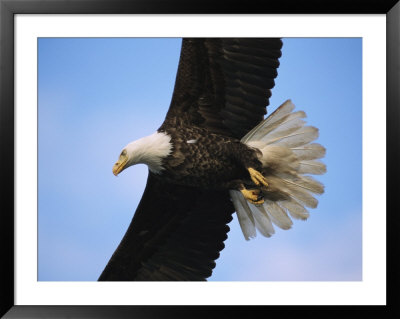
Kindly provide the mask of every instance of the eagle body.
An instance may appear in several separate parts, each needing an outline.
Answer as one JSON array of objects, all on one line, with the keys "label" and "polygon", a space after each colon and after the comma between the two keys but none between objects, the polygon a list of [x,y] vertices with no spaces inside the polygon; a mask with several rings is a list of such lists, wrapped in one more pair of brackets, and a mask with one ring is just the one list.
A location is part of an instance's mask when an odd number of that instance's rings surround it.
[{"label": "eagle body", "polygon": [[171,183],[192,187],[203,187],[201,188],[220,190],[235,189],[242,182],[249,183],[250,178],[246,167],[254,167],[261,169],[262,165],[258,158],[256,149],[248,147],[237,139],[219,134],[209,132],[207,129],[194,126],[183,126],[166,128],[164,132],[171,137],[172,150],[170,154],[163,159],[163,169],[158,176]]},{"label": "eagle body", "polygon": [[112,170],[115,175],[134,164],[143,163],[149,167],[149,173],[146,188],[126,233],[100,276],[99,281],[194,281],[205,280],[210,276],[226,240],[232,215],[235,211],[245,239],[255,238],[257,232],[269,238],[274,232],[274,226],[284,229],[292,228],[292,219],[307,219],[309,215],[308,209],[317,207],[318,202],[314,195],[323,194],[324,186],[311,176],[325,173],[326,167],[319,159],[325,155],[325,147],[313,142],[318,136],[318,128],[305,125],[305,112],[294,110],[294,105],[289,99],[264,119],[276,76],[283,42],[278,38],[234,38],[182,39],[182,46],[172,99],[164,121],[155,133],[130,143],[123,149]]}]

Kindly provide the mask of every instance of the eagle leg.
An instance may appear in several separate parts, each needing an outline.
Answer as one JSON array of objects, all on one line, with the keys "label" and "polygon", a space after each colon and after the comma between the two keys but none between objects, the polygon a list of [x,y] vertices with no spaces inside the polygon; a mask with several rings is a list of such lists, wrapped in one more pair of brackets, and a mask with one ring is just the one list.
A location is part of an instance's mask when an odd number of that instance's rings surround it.
[{"label": "eagle leg", "polygon": [[264,200],[259,189],[253,189],[249,190],[245,188],[244,187],[240,189],[241,194],[242,193],[246,200],[247,200],[251,203],[256,205],[260,205],[264,203]]},{"label": "eagle leg", "polygon": [[255,184],[255,185],[260,186],[262,185],[266,187],[268,186],[268,184],[264,176],[258,171],[251,167],[247,168],[248,171],[252,180]]}]

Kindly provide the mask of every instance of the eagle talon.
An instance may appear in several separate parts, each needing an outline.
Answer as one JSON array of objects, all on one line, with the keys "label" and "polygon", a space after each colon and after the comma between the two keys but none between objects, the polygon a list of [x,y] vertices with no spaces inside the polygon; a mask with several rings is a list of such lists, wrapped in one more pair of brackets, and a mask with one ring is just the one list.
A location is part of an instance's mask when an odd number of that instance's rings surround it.
[{"label": "eagle talon", "polygon": [[258,171],[250,167],[249,166],[248,171],[252,180],[257,186],[261,186],[262,185],[266,187],[268,187],[268,184],[264,176]]},{"label": "eagle talon", "polygon": [[258,201],[249,201],[250,203],[256,206],[260,206],[264,203],[264,199],[262,199]]},{"label": "eagle talon", "polygon": [[258,205],[260,205],[264,203],[264,200],[263,195],[262,195],[260,190],[258,189],[249,190],[244,188],[240,190],[243,195],[247,201],[248,200],[251,204]]}]

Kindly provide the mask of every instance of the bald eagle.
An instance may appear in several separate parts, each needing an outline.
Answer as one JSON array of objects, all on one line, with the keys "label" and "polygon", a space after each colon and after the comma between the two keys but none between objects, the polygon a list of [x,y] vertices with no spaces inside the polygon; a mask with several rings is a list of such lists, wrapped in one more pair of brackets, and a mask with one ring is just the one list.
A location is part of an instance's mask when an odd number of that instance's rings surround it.
[{"label": "bald eagle", "polygon": [[325,173],[326,167],[319,159],[325,155],[325,147],[313,142],[318,136],[318,129],[305,124],[303,111],[294,111],[294,104],[289,99],[264,120],[281,56],[282,41],[278,38],[212,39],[191,39],[183,39],[179,64],[171,103],[164,122],[155,133],[132,142],[124,147],[112,169],[115,176],[130,166],[140,163],[148,164],[149,173],[145,191],[126,233],[99,278],[100,281],[189,281],[206,280],[211,274],[229,231],[228,223],[232,220],[232,214],[236,211],[245,240],[256,236],[256,231],[269,238],[274,232],[273,224],[283,229],[291,228],[293,219],[308,219],[307,207],[315,208],[318,203],[314,195],[323,193],[325,187],[309,175]]}]

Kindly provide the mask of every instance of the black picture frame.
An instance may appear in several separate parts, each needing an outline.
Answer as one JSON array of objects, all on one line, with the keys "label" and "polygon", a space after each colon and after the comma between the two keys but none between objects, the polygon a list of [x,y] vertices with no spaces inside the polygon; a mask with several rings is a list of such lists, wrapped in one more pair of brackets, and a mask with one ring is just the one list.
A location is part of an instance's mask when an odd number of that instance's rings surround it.
[{"label": "black picture frame", "polygon": [[[154,318],[172,317],[177,318],[203,318],[207,316],[226,317],[234,315],[244,317],[250,312],[261,311],[269,316],[278,315],[282,316],[293,315],[298,317],[328,314],[337,317],[353,317],[368,313],[374,317],[387,318],[398,317],[399,313],[397,288],[399,284],[399,263],[396,257],[396,243],[400,242],[397,229],[398,221],[395,198],[396,188],[394,183],[398,176],[397,164],[400,160],[398,148],[400,92],[399,71],[400,25],[399,21],[400,7],[398,0],[385,1],[379,0],[327,0],[323,1],[309,0],[285,0],[270,2],[241,1],[236,2],[157,0],[10,0],[0,0],[1,45],[0,54],[1,65],[0,84],[0,130],[1,162],[0,179],[2,184],[0,226],[1,257],[0,270],[0,315],[6,318]],[[147,14],[214,14],[229,13],[266,14],[291,13],[336,14],[386,14],[387,22],[387,139],[386,143],[387,149],[387,283],[387,306],[291,306],[287,307],[273,306],[242,306],[238,307],[216,306],[29,306],[15,305],[14,300],[14,134],[14,14],[61,14],[119,14],[124,13]]]}]

